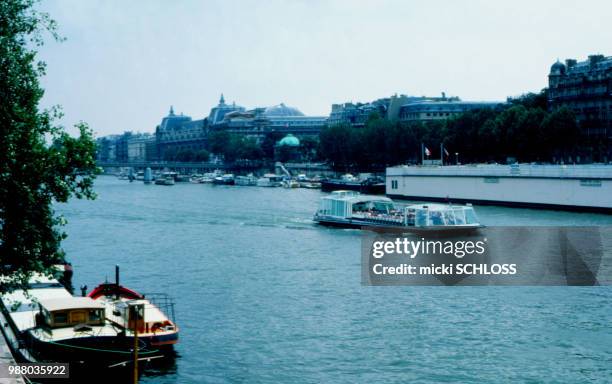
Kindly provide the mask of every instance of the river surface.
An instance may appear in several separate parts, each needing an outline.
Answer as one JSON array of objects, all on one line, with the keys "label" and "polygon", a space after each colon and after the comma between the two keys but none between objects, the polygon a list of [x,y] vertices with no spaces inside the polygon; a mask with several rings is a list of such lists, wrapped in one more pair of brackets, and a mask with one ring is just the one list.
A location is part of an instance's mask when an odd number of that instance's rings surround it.
[{"label": "river surface", "polygon": [[[75,269],[74,286],[87,285],[90,290],[100,282],[114,279],[114,264],[120,264],[122,284],[141,292],[166,292],[174,298],[181,339],[176,348],[179,357],[167,366],[146,372],[141,383],[419,383],[612,382],[612,287],[370,287],[361,285],[360,253],[361,237],[359,230],[332,229],[313,225],[311,218],[323,193],[318,190],[219,186],[181,183],[168,187],[119,180],[103,175],[96,180],[97,201],[73,200],[55,208],[69,220],[64,248]],[[612,215],[604,215],[493,207],[475,207],[482,222],[487,225],[612,225]]]}]

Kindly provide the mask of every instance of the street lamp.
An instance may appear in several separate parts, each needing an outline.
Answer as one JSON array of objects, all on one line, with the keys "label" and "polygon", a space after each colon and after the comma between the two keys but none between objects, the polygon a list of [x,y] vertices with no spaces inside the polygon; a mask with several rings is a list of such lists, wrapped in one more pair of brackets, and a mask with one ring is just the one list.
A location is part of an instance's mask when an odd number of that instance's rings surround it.
[{"label": "street lamp", "polygon": [[459,165],[459,153],[457,152],[455,152],[456,160],[456,164]]}]

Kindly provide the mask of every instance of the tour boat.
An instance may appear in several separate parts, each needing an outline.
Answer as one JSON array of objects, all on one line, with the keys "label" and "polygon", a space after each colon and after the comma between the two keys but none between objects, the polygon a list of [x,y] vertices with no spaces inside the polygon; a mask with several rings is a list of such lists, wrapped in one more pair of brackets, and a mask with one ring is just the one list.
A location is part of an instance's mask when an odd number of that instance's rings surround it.
[{"label": "tour boat", "polygon": [[471,205],[419,204],[410,205],[403,207],[396,207],[393,201],[387,197],[363,195],[353,191],[335,191],[329,195],[321,198],[320,206],[314,217],[314,221],[323,225],[356,228],[364,227],[414,231],[459,231],[472,230],[482,227]]},{"label": "tour boat", "polygon": [[[179,334],[179,329],[175,323],[174,316],[174,302],[166,295],[161,293],[144,295],[119,284],[119,270],[116,266],[116,283],[102,283],[87,296],[106,308],[106,317],[109,322],[126,331],[126,337],[133,340],[135,329],[138,337],[148,348],[168,349],[178,342]],[[137,307],[139,312],[136,316],[129,310],[133,307]]]}]

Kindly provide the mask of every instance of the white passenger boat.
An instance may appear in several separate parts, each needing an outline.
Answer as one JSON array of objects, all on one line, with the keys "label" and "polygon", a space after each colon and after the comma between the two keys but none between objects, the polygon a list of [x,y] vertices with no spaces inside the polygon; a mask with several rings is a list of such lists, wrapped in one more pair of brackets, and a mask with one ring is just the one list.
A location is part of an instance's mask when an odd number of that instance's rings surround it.
[{"label": "white passenger boat", "polygon": [[393,201],[387,197],[363,195],[353,191],[335,191],[329,195],[321,198],[320,206],[314,217],[314,221],[323,225],[354,228],[370,227],[414,231],[451,231],[472,230],[482,227],[471,205],[417,204],[400,207],[396,207]]}]

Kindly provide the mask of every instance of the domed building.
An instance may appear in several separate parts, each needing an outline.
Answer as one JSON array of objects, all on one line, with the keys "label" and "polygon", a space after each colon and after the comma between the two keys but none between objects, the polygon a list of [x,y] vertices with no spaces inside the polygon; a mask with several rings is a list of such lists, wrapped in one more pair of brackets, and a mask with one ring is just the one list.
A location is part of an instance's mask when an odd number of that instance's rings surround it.
[{"label": "domed building", "polygon": [[566,66],[558,60],[551,66],[550,73],[552,75],[563,75],[565,74]]},{"label": "domed building", "polygon": [[300,140],[292,134],[288,134],[277,143],[278,146],[300,147]]},{"label": "domed building", "polygon": [[275,154],[275,160],[283,162],[292,161],[301,161],[301,152],[300,141],[297,137],[292,134],[288,134],[276,143],[274,154]]},{"label": "domed building", "polygon": [[296,108],[287,106],[283,102],[281,104],[265,108],[263,114],[267,117],[297,117],[306,116]]}]

